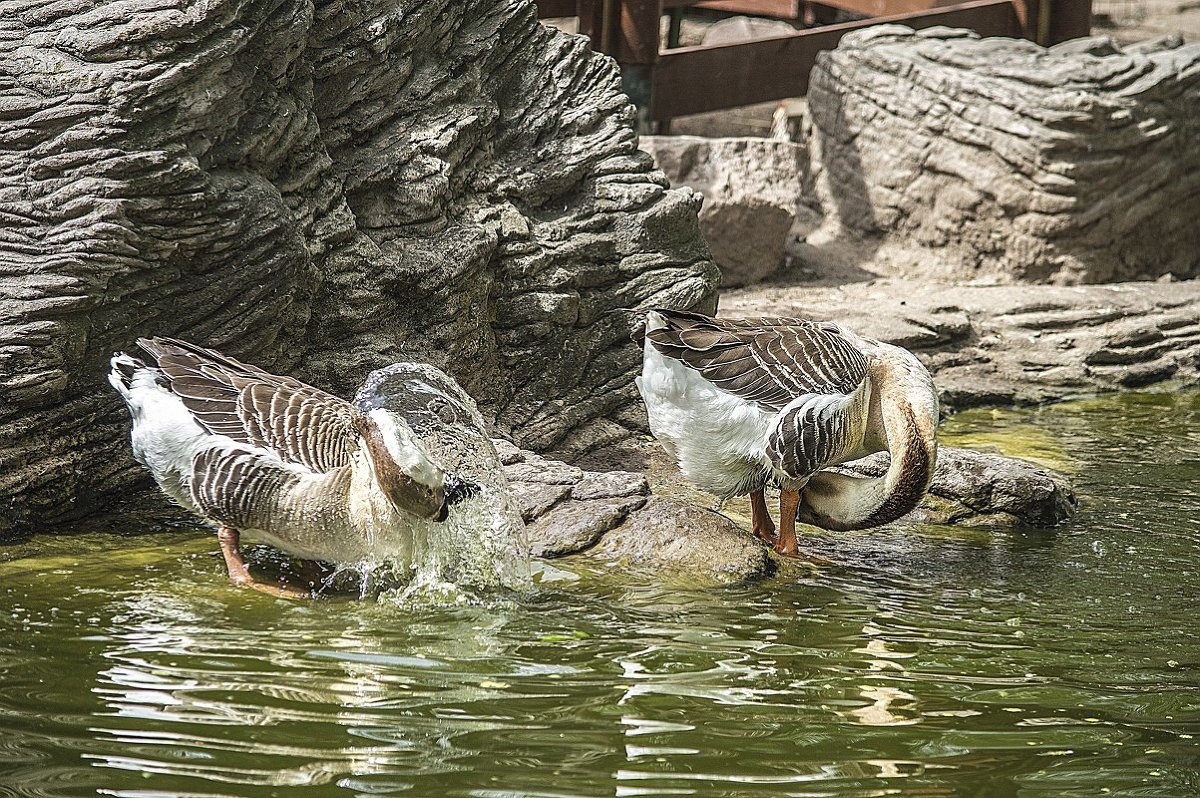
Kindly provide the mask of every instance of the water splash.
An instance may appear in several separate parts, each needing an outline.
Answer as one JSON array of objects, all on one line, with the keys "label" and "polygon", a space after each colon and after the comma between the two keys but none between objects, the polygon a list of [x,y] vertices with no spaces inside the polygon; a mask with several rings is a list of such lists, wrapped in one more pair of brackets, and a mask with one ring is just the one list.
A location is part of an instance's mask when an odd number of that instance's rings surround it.
[{"label": "water splash", "polygon": [[[449,376],[424,363],[397,363],[372,373],[367,379],[373,405],[392,413],[412,431],[432,460],[452,478],[467,481],[478,487],[474,494],[453,504],[446,522],[419,521],[403,537],[370,540],[371,560],[341,568],[333,580],[358,576],[360,597],[378,594],[382,600],[411,604],[453,604],[480,601],[479,595],[497,589],[521,590],[531,586],[529,547],[522,518],[510,496],[498,454],[475,403]],[[393,528],[388,523],[380,523],[379,529]]]}]

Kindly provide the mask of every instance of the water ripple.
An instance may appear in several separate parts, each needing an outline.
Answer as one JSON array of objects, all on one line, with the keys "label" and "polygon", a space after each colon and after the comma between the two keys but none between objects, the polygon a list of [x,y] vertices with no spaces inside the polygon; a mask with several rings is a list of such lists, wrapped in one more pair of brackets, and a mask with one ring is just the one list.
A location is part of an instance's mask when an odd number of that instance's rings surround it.
[{"label": "water ripple", "polygon": [[806,545],[838,562],[818,570],[785,568],[774,581],[708,591],[592,578],[558,579],[522,600],[458,607],[393,606],[347,601],[288,604],[229,587],[211,540],[191,532],[130,539],[98,534],[33,541],[0,553],[0,794],[34,798],[95,793],[133,798],[351,794],[479,796],[681,795],[932,796],[978,795],[1187,797],[1196,795],[1200,707],[1200,599],[1191,582],[1200,562],[1200,490],[1187,484],[1200,460],[1200,401],[1184,396],[1053,407],[1017,417],[983,414],[952,421],[949,433],[1003,441],[1035,428],[1037,453],[1068,461],[1088,498],[1079,520],[1063,530],[1006,532],[900,525],[864,533],[809,535]]}]

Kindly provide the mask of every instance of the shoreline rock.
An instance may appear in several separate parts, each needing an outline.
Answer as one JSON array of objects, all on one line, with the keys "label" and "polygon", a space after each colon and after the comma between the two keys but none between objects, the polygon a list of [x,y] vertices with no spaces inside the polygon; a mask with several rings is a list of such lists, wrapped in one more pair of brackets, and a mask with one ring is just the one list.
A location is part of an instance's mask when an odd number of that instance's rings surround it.
[{"label": "shoreline rock", "polygon": [[[936,469],[928,492],[917,509],[908,518],[928,523],[943,524],[968,524],[982,526],[1023,526],[1045,528],[1055,527],[1071,518],[1078,506],[1078,500],[1066,476],[1015,458],[942,445],[939,449]],[[888,457],[883,452],[837,469],[870,477],[880,476],[887,471]]]}]

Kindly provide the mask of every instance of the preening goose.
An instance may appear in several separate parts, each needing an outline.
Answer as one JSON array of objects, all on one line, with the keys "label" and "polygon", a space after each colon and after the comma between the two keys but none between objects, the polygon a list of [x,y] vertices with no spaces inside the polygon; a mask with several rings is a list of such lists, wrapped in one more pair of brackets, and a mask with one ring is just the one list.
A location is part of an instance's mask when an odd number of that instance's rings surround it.
[{"label": "preening goose", "polygon": [[[859,336],[835,324],[783,318],[719,319],[685,311],[649,311],[643,344],[643,371],[636,381],[647,409],[652,432],[691,482],[723,499],[750,494],[753,532],[770,543],[775,531],[762,491],[770,481],[780,486],[780,526],[774,549],[781,554],[796,555],[795,520],[834,530],[862,529],[888,523],[913,510],[930,483],[936,457],[937,400],[930,374],[908,350]],[[884,477],[869,479],[823,469],[887,449],[892,461]]]},{"label": "preening goose", "polygon": [[[372,562],[382,550],[415,566],[422,553],[416,550],[478,486],[445,471],[434,462],[409,423],[436,403],[459,401],[445,392],[459,389],[447,376],[425,364],[397,364],[373,373],[351,403],[294,379],[269,373],[209,349],[170,338],[139,339],[138,343],[155,361],[151,365],[122,352],[112,357],[109,381],[128,404],[133,420],[131,438],[134,457],[148,468],[159,485],[173,500],[215,526],[231,580],[270,593],[296,594],[254,582],[242,559],[239,536],[243,531],[296,557],[340,563]],[[402,411],[392,409],[399,392]],[[414,394],[413,384],[429,393]],[[428,383],[447,386],[435,391]]]}]

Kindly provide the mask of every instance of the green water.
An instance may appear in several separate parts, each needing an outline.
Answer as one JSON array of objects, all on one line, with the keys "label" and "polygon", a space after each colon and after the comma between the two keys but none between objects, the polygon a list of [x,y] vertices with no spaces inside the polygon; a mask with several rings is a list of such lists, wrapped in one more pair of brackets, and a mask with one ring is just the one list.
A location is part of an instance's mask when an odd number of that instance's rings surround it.
[{"label": "green water", "polygon": [[193,531],[127,538],[102,534],[45,538],[0,550],[0,796],[235,796],[297,795],[530,796],[1197,796],[1200,785],[1200,395],[1157,395],[1066,404],[1028,413],[969,413],[946,425],[946,441],[999,446],[1070,469],[1085,503],[1077,519],[1063,530],[1003,532],[900,524],[870,533],[811,535],[802,542],[835,565],[786,568],[772,580],[735,589],[694,591],[594,579],[543,584],[533,596],[491,607],[401,609],[361,602],[290,603],[228,586],[214,540]]}]

